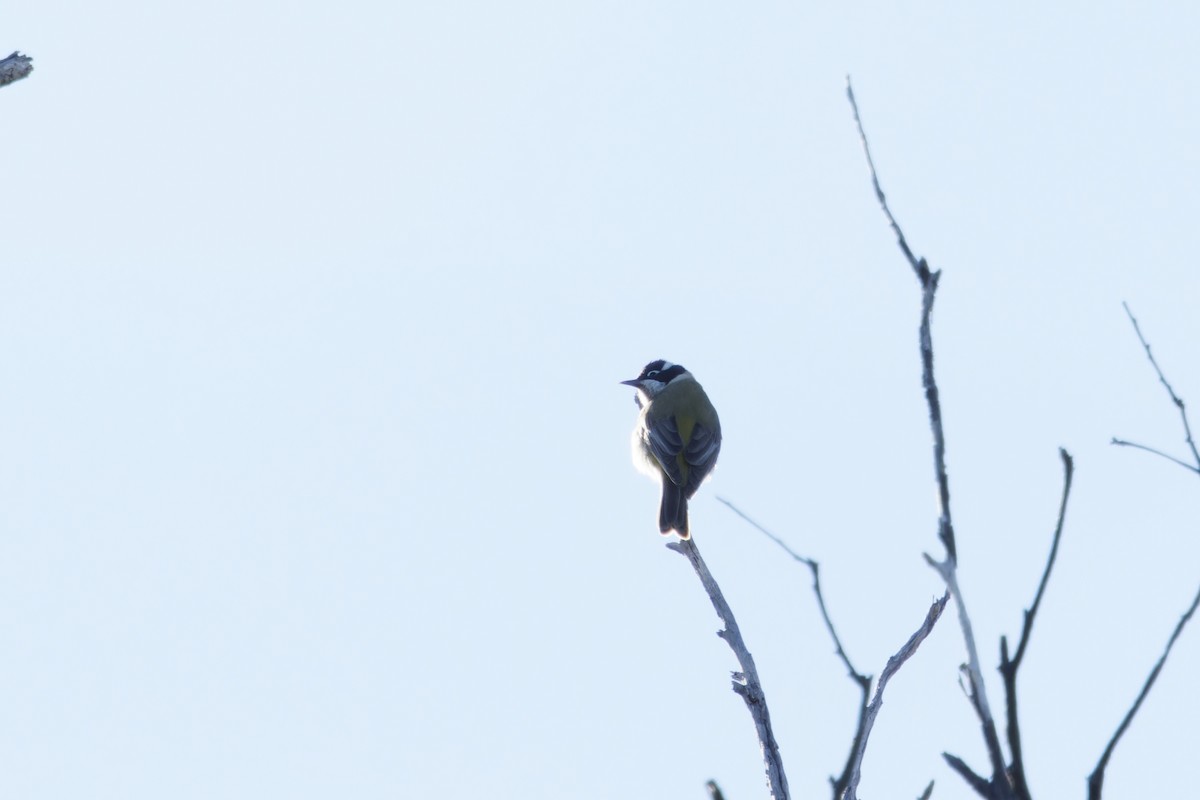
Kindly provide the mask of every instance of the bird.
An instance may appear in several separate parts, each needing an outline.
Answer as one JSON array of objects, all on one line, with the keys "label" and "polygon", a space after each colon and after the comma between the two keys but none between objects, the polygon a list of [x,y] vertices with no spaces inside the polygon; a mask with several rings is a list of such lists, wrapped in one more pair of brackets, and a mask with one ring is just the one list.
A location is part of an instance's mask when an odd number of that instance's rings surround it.
[{"label": "bird", "polygon": [[648,363],[638,377],[619,382],[637,389],[635,400],[640,410],[632,438],[633,461],[636,467],[652,478],[661,481],[662,493],[659,516],[660,533],[667,536],[673,531],[685,540],[690,538],[688,501],[715,466],[721,445],[721,429],[717,412],[700,384],[684,366],[660,359]]}]

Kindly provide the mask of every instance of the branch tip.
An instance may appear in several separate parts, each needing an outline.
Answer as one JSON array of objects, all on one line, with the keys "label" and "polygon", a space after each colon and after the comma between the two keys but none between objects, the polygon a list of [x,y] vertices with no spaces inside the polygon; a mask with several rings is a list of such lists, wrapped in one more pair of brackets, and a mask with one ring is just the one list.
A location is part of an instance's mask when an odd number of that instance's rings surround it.
[{"label": "branch tip", "polygon": [[916,652],[923,641],[929,636],[950,598],[950,593],[946,592],[943,596],[932,603],[921,625],[895,654],[890,657],[878,680],[873,698],[866,708],[855,740],[851,759],[847,766],[849,779],[845,786],[844,794],[834,796],[843,797],[847,800],[857,800],[856,789],[861,777],[861,766],[871,731],[882,705],[883,693],[889,681]]},{"label": "branch tip", "polygon": [[1189,463],[1150,447],[1116,438],[1112,438],[1112,444],[1137,448],[1160,456],[1193,472],[1200,473],[1200,452],[1195,443],[1188,418],[1184,401],[1178,396],[1157,362],[1135,316],[1127,303],[1123,301],[1122,305],[1147,356],[1160,382],[1167,392],[1173,405],[1179,410],[1185,435],[1185,441],[1192,455],[1193,463]]}]

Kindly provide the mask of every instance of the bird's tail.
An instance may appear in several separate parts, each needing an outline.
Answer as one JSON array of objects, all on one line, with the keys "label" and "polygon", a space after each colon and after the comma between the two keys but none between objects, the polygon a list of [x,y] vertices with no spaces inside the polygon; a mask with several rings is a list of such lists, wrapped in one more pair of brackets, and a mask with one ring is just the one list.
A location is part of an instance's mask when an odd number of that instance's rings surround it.
[{"label": "bird's tail", "polygon": [[682,488],[674,483],[664,475],[662,482],[662,496],[660,510],[660,530],[662,534],[667,535],[673,530],[683,539],[688,539],[690,535],[689,529],[687,499]]}]

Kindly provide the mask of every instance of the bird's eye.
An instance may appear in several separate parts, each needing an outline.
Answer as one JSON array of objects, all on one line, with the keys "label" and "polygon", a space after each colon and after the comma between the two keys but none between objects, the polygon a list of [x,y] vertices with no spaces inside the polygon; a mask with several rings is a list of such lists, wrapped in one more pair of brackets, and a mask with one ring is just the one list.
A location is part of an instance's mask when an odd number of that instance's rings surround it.
[{"label": "bird's eye", "polygon": [[658,374],[660,370],[652,370],[647,373],[647,377],[652,377]]}]

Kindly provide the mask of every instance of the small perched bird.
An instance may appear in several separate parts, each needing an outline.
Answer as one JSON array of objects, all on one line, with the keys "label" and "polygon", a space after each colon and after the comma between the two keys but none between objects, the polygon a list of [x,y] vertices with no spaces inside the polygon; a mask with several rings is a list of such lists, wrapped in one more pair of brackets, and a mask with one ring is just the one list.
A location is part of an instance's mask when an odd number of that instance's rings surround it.
[{"label": "small perched bird", "polygon": [[657,360],[648,364],[637,378],[620,382],[637,388],[636,402],[641,410],[632,438],[634,465],[648,475],[661,481],[662,495],[659,518],[660,531],[665,535],[674,530],[683,540],[690,537],[687,502],[715,465],[721,444],[721,430],[717,413],[701,386],[684,367],[664,360]]}]

